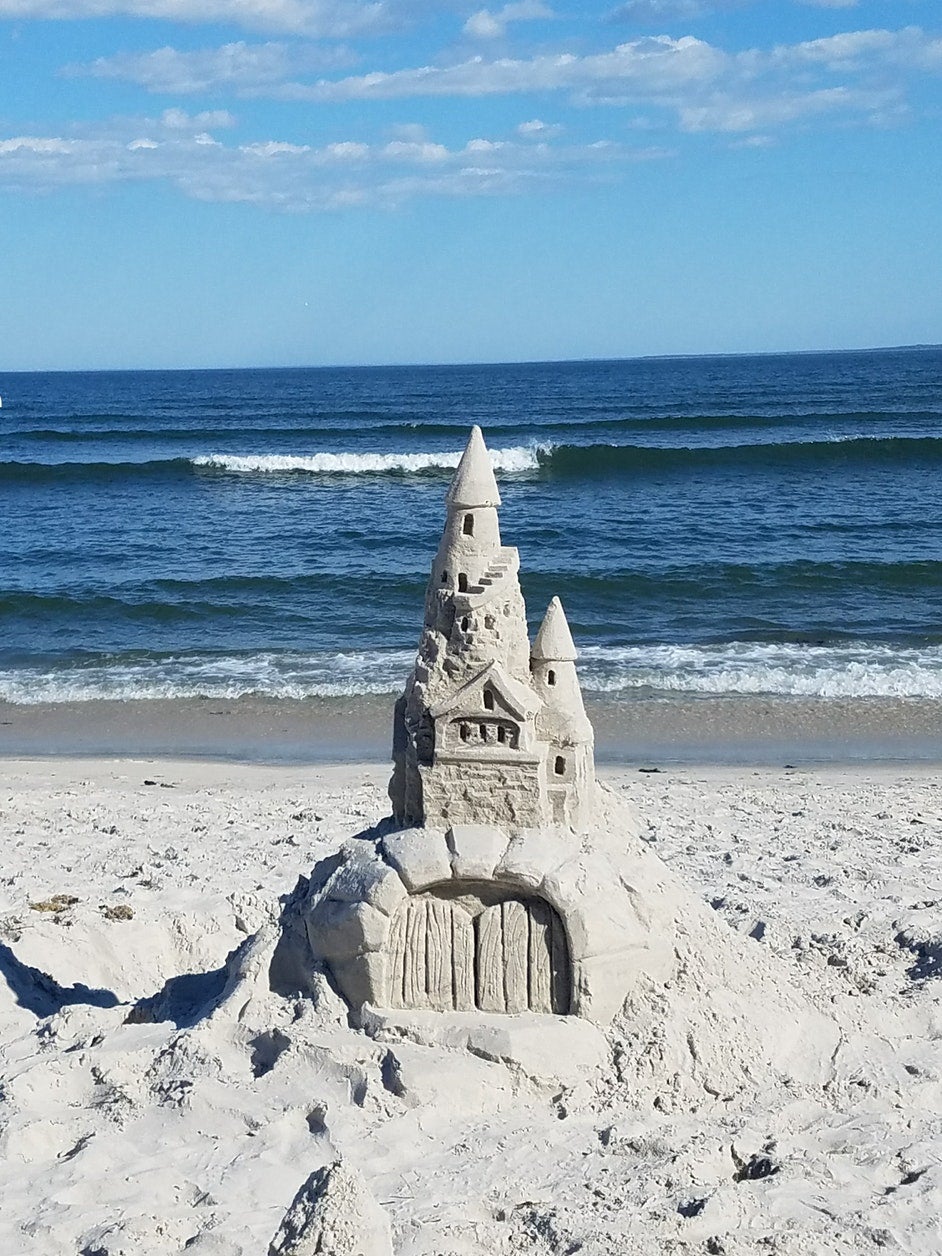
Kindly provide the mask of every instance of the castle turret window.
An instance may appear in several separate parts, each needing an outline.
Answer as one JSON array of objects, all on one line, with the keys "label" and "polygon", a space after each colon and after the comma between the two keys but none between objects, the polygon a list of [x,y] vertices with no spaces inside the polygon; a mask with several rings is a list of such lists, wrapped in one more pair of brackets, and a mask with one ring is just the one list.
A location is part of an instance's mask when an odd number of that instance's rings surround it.
[{"label": "castle turret window", "polygon": [[466,616],[461,619],[461,625],[462,631],[467,632],[470,626],[470,618]]},{"label": "castle turret window", "polygon": [[466,573],[459,573],[458,578],[458,583],[457,587],[459,592],[467,592],[468,586],[468,578]]},{"label": "castle turret window", "polygon": [[461,740],[465,742],[469,740],[469,728],[467,724],[461,724],[459,729]]},{"label": "castle turret window", "polygon": [[507,731],[504,726],[500,725],[497,730],[497,738],[499,743],[505,743],[507,739]]},{"label": "castle turret window", "polygon": [[441,584],[447,584],[449,578],[449,574],[447,570],[443,570],[441,574]]},{"label": "castle turret window", "polygon": [[472,536],[474,531],[474,517],[471,513],[464,515],[463,526],[463,535]]},{"label": "castle turret window", "polygon": [[556,756],[555,760],[554,769],[556,775],[561,776],[565,774],[565,770],[566,764],[563,756]]},{"label": "castle turret window", "polygon": [[555,686],[556,682],[556,674],[554,670],[550,669],[547,673],[547,681],[548,685]]},{"label": "castle turret window", "polygon": [[490,711],[494,710],[495,703],[493,691],[488,690],[484,690],[483,695],[483,704],[485,708]]}]

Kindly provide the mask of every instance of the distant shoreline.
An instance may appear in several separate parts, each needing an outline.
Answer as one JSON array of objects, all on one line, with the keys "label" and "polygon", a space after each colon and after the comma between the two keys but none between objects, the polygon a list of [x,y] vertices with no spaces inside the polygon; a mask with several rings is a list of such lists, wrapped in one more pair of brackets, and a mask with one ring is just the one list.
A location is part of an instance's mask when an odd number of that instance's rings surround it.
[{"label": "distant shoreline", "polygon": [[75,367],[35,367],[3,369],[1,375],[160,373],[191,373],[281,371],[352,371],[469,368],[522,367],[639,362],[781,357],[848,354],[898,353],[941,350],[941,342],[903,345],[885,345],[842,348],[731,350],[700,353],[670,353],[627,355],[619,357],[595,357],[516,359],[495,362],[473,360],[453,362],[440,361],[352,362],[309,364],[304,363],[260,365]]},{"label": "distant shoreline", "polygon": [[[26,705],[0,703],[0,759],[39,757],[144,757],[293,765],[388,761],[393,702],[385,695],[350,698],[279,699],[251,696],[235,699],[104,700]],[[752,696],[683,698],[586,701],[595,728],[597,762],[609,765],[783,766],[787,765],[942,764],[942,713],[938,700],[889,698],[817,699]]]}]

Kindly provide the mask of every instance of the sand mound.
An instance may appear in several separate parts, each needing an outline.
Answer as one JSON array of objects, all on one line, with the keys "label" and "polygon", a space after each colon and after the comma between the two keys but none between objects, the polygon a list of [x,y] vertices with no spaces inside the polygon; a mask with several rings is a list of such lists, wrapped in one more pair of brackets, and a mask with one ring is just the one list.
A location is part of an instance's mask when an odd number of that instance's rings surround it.
[{"label": "sand mound", "polygon": [[[5,939],[7,982],[0,988],[3,1088],[0,1182],[4,1203],[3,1247],[26,1256],[163,1256],[191,1251],[216,1256],[263,1256],[273,1242],[280,1256],[327,1225],[336,1199],[357,1195],[356,1216],[371,1214],[370,1197],[389,1219],[397,1256],[501,1253],[779,1253],[783,1256],[937,1250],[942,1181],[936,1117],[942,1106],[939,1003],[923,999],[906,1019],[899,1008],[880,1036],[869,1026],[866,996],[832,1003],[842,1031],[814,1005],[821,969],[792,967],[754,938],[733,932],[656,858],[630,814],[610,799],[608,822],[655,917],[671,921],[670,970],[662,981],[640,980],[604,1035],[602,1055],[561,1080],[550,1026],[539,1051],[514,1039],[487,1051],[421,1035],[390,1040],[350,1027],[347,1009],[322,973],[293,969],[265,892],[235,904],[219,894],[203,896],[213,911],[177,910],[170,933],[163,912],[136,909],[133,921],[110,920],[96,907],[57,924],[27,909]],[[913,947],[931,948],[931,921],[907,917]],[[325,1188],[339,1161],[355,1186]],[[131,958],[122,985],[116,980],[122,936]],[[285,901],[286,924],[306,887]],[[923,962],[913,949],[899,963]],[[326,858],[338,841],[316,848]]]}]

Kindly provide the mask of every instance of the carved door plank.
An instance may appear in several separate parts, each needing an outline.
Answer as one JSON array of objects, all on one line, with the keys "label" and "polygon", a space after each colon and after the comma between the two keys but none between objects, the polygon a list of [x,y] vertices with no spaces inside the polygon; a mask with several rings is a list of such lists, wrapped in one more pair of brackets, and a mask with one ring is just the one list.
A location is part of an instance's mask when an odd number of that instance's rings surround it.
[{"label": "carved door plank", "polygon": [[549,1013],[553,1011],[552,976],[552,911],[545,903],[532,903],[529,909],[530,924],[528,966],[529,1007],[533,1012]]},{"label": "carved door plank", "polygon": [[455,910],[452,904],[433,898],[426,902],[426,961],[428,1002],[431,1007],[440,1010],[451,1010],[454,1006],[453,983],[453,967],[452,916]]},{"label": "carved door plank", "polygon": [[426,941],[427,913],[426,900],[417,899],[409,902],[406,909],[406,941],[403,990],[404,1006],[418,1009],[427,1005],[426,969]]},{"label": "carved door plank", "polygon": [[501,906],[497,904],[482,911],[475,920],[476,950],[477,1005],[482,1011],[501,1012],[506,1011],[503,974],[503,952]]},{"label": "carved door plank", "polygon": [[407,913],[404,909],[397,912],[391,924],[388,945],[388,996],[390,1007],[406,1007],[404,995],[404,983],[406,948]]},{"label": "carved door plank", "polygon": [[503,959],[506,1011],[511,1012],[522,1012],[528,1008],[528,962],[529,916],[527,909],[522,902],[511,900],[502,903]]},{"label": "carved door plank", "polygon": [[551,913],[551,940],[552,1012],[561,1015],[569,1014],[570,1002],[571,977],[568,952],[568,946],[561,920],[556,914]]},{"label": "carved door plank", "polygon": [[452,941],[454,992],[454,1008],[459,1011],[470,1011],[475,1009],[475,935],[473,919],[464,910],[456,908],[452,913]]}]

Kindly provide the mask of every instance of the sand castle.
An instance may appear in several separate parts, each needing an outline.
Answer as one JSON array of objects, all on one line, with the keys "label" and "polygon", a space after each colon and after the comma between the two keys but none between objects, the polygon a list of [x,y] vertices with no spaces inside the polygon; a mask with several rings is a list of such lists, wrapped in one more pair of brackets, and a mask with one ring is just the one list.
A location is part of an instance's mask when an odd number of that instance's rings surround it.
[{"label": "sand castle", "polygon": [[447,496],[447,520],[426,593],[424,624],[416,664],[396,708],[393,746],[394,770],[390,791],[395,818],[403,825],[500,824],[518,828],[556,823],[581,830],[591,817],[594,785],[592,728],[586,716],[575,668],[576,651],[560,601],[554,597],[531,648],[519,580],[519,555],[515,548],[502,545],[497,512],[501,499],[480,428],[474,427]]},{"label": "sand castle", "polygon": [[625,817],[607,820],[594,777],[592,729],[585,712],[575,666],[576,652],[561,603],[554,597],[532,645],[528,637],[517,550],[501,543],[497,512],[500,496],[480,429],[474,427],[449,490],[444,535],[433,562],[416,664],[395,710],[390,824],[347,843],[332,866],[313,878],[302,911],[313,959],[325,966],[356,1014],[368,1016],[377,1010],[575,1015],[604,1023],[611,1019],[639,975],[661,973],[670,956],[671,918],[657,919],[658,888],[645,886],[646,871],[625,849]]}]

